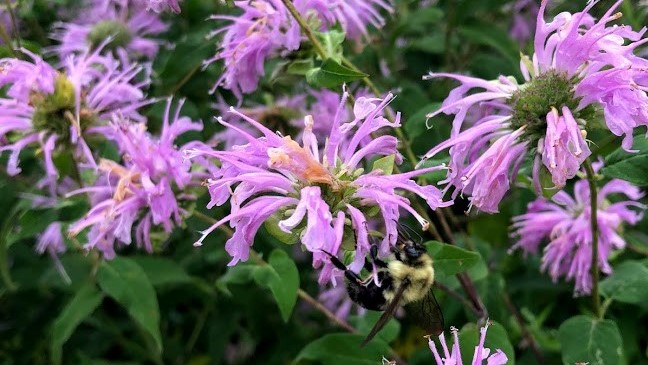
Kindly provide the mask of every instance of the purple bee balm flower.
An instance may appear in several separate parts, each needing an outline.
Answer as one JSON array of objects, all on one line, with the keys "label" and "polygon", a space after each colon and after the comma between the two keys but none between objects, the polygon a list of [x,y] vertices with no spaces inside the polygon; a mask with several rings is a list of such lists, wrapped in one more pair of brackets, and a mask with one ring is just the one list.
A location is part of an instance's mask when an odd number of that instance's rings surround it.
[{"label": "purple bee balm flower", "polygon": [[[171,102],[169,98],[164,118],[163,127],[159,137],[154,137],[147,133],[144,123],[135,123],[116,117],[112,125],[114,130],[111,136],[116,142],[123,157],[123,164],[108,160],[102,160],[99,164],[99,170],[103,174],[92,187],[79,189],[67,195],[90,193],[92,208],[84,217],[69,227],[69,234],[74,236],[89,227],[87,249],[97,248],[108,259],[115,257],[115,241],[127,245],[132,241],[132,226],[138,222],[135,232],[135,239],[138,245],[150,253],[153,249],[151,234],[155,226],[160,226],[167,234],[182,221],[184,211],[180,205],[180,200],[192,198],[185,195],[178,195],[177,192],[196,182],[188,164],[184,160],[174,142],[179,135],[192,130],[202,130],[202,124],[192,122],[189,118],[178,116],[182,103],[177,108],[175,114],[170,112]],[[181,148],[203,146],[194,142]]]},{"label": "purple bee balm flower", "polygon": [[[564,191],[560,191],[550,201],[544,198],[540,198],[529,204],[527,213],[513,218],[513,237],[517,237],[517,242],[510,250],[520,249],[527,253],[537,253],[542,242],[548,239],[549,243],[545,248],[541,267],[543,271],[547,270],[554,281],[561,277],[575,281],[575,295],[589,294],[591,290],[591,271],[592,242],[590,216],[590,194],[588,182],[581,179],[574,184],[574,198]],[[637,187],[625,181],[614,179],[602,187],[598,194],[598,206],[597,217],[599,234],[598,249],[599,269],[606,274],[611,274],[611,269],[608,260],[613,250],[623,249],[626,243],[618,233],[623,223],[636,224],[641,218],[645,206],[637,202],[643,195]],[[607,198],[611,194],[624,194],[629,200],[610,203]]]},{"label": "purple bee balm flower", "polygon": [[[410,201],[400,194],[409,192],[424,198],[432,209],[451,204],[442,201],[439,190],[432,186],[419,186],[412,178],[440,168],[436,167],[405,173],[390,174],[380,169],[365,172],[366,161],[378,156],[394,156],[395,162],[400,163],[401,157],[397,150],[397,139],[389,134],[371,138],[372,134],[385,128],[400,127],[400,114],[393,123],[382,116],[383,110],[394,97],[390,94],[383,99],[359,97],[356,101],[352,114],[345,120],[341,120],[348,95],[345,91],[323,148],[312,131],[315,122],[311,116],[306,116],[301,145],[289,137],[274,133],[256,121],[232,109],[232,113],[236,114],[262,133],[262,137],[257,138],[219,118],[220,123],[241,133],[247,140],[247,144],[233,147],[231,151],[218,151],[196,148],[185,151],[187,158],[210,156],[220,160],[221,166],[208,183],[211,200],[208,206],[221,205],[230,200],[231,213],[204,231],[196,246],[201,245],[206,236],[219,226],[229,222],[235,232],[225,245],[232,258],[230,266],[247,259],[255,235],[261,224],[273,216],[279,229],[288,233],[300,234],[302,245],[313,254],[313,263],[316,268],[322,267],[320,283],[328,282],[335,270],[322,250],[337,254],[340,249],[344,228],[354,229],[357,243],[355,259],[350,268],[360,271],[370,247],[367,226],[368,219],[382,219],[385,227],[384,237],[379,247],[382,254],[387,254],[396,241],[400,209],[410,212],[425,229],[429,223],[410,207]],[[364,146],[360,143],[367,138],[371,141]]]},{"label": "purple bee balm flower", "polygon": [[61,60],[65,60],[69,55],[82,53],[105,43],[104,51],[118,50],[131,59],[142,57],[153,60],[162,41],[152,38],[167,30],[168,26],[154,13],[146,11],[145,7],[137,2],[112,0],[92,0],[76,19],[67,23],[57,23],[52,38],[60,42],[60,44],[49,48],[56,52]]},{"label": "purple bee balm flower", "polygon": [[[205,67],[214,62],[223,60],[225,69],[224,73],[211,90],[212,94],[220,86],[232,91],[240,100],[243,94],[255,92],[259,80],[264,74],[264,67],[266,59],[277,56],[283,56],[300,48],[302,37],[300,28],[281,0],[251,1],[236,1],[235,6],[242,10],[242,14],[236,17],[225,15],[214,15],[210,19],[232,21],[228,25],[212,32],[209,37],[214,37],[222,33],[224,34],[218,50],[215,56],[204,61]],[[294,6],[304,18],[320,25],[320,30],[326,30],[339,22],[345,30],[348,38],[357,40],[368,37],[367,25],[372,24],[379,28],[385,23],[380,13],[380,9],[393,11],[390,0],[351,0],[339,1],[317,0],[294,0]]]},{"label": "purple bee balm flower", "polygon": [[643,125],[648,126],[648,78],[646,74],[648,62],[635,56],[633,51],[648,40],[642,39],[645,29],[635,33],[629,26],[607,26],[620,15],[612,13],[623,1],[617,1],[597,22],[587,13],[597,2],[592,0],[582,13],[561,13],[550,22],[545,22],[544,14],[547,1],[543,1],[538,14],[534,44],[535,52],[531,59],[524,57],[520,65],[525,83],[520,85],[512,78],[503,76],[491,81],[460,75],[432,72],[426,79],[445,77],[455,79],[462,84],[450,92],[440,109],[427,116],[431,118],[441,113],[455,114],[450,139],[435,147],[425,155],[424,160],[430,158],[445,149],[449,149],[450,157],[446,191],[454,187],[454,196],[461,192],[471,195],[473,205],[486,212],[496,212],[500,200],[508,190],[522,160],[531,151],[536,154],[533,170],[534,184],[539,193],[541,188],[539,176],[542,169],[546,169],[551,175],[555,190],[562,188],[567,180],[574,177],[581,164],[591,153],[586,142],[586,129],[601,116],[613,134],[624,135],[623,148],[631,149],[633,128]]},{"label": "purple bee balm flower", "polygon": [[78,57],[74,56],[67,59],[62,70],[58,71],[37,56],[23,49],[32,61],[10,58],[0,59],[0,86],[9,86],[5,98],[0,98],[0,135],[5,141],[0,148],[0,152],[11,151],[6,170],[11,176],[20,173],[19,158],[20,151],[29,145],[38,144],[42,152],[46,174],[52,183],[56,181],[58,172],[53,162],[53,157],[63,146],[72,145],[80,159],[84,159],[86,163],[94,164],[92,153],[85,141],[84,136],[109,118],[112,114],[117,112],[126,117],[143,121],[144,117],[137,113],[137,109],[150,102],[144,98],[144,94],[141,89],[150,83],[147,72],[139,81],[134,80],[144,73],[144,67],[135,65],[123,67],[114,59],[98,55],[99,50]]},{"label": "purple bee balm flower", "polygon": [[70,284],[71,280],[60,260],[58,255],[64,253],[67,249],[64,242],[64,238],[62,232],[62,226],[61,222],[52,222],[47,227],[37,238],[37,245],[35,249],[38,254],[48,253],[52,259],[56,269],[66,283]]},{"label": "purple bee balm flower", "polygon": [[[458,333],[457,329],[452,326],[451,330],[453,337],[453,344],[449,350],[443,333],[438,336],[442,352],[440,353],[431,337],[428,337],[428,343],[434,357],[437,365],[462,365],[463,363],[461,356]],[[483,365],[485,360],[488,365],[503,365],[507,364],[508,360],[507,356],[501,349],[497,349],[494,354],[490,355],[490,349],[484,347],[485,340],[489,323],[480,329],[480,335],[479,342],[474,351],[471,365]]]}]

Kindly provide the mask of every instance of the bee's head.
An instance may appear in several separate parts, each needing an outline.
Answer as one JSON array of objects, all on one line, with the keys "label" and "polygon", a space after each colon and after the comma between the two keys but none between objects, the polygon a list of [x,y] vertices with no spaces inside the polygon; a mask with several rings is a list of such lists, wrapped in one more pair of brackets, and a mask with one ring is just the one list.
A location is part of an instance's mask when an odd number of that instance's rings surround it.
[{"label": "bee's head", "polygon": [[427,252],[426,248],[421,244],[412,240],[405,240],[399,239],[396,244],[391,250],[395,255],[398,260],[405,261],[415,261],[420,257]]},{"label": "bee's head", "polygon": [[397,236],[396,244],[391,249],[397,260],[409,263],[414,263],[419,261],[420,257],[427,253],[425,246],[421,243],[423,239],[414,230],[403,224],[398,223]]}]

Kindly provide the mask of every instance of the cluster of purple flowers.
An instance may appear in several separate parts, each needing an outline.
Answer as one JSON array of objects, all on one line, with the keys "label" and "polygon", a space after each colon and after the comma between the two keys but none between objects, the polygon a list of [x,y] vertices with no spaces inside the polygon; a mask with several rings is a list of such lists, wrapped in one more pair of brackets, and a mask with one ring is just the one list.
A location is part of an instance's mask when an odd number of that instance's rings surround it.
[{"label": "cluster of purple flowers", "polygon": [[229,152],[197,148],[186,150],[187,157],[214,157],[220,161],[220,166],[208,183],[211,200],[208,207],[225,204],[229,199],[231,206],[231,213],[206,230],[196,244],[200,245],[203,239],[219,226],[228,222],[235,232],[226,244],[226,250],[233,256],[230,266],[248,258],[255,234],[261,225],[273,215],[278,221],[278,228],[286,232],[300,232],[301,241],[307,250],[313,253],[313,266],[322,267],[320,283],[328,282],[332,277],[334,268],[322,250],[335,254],[339,252],[346,225],[353,229],[357,242],[352,270],[360,270],[370,246],[367,222],[379,212],[385,229],[383,238],[379,246],[381,254],[386,255],[397,239],[397,223],[400,217],[400,209],[410,212],[425,230],[429,223],[410,207],[410,201],[396,192],[410,192],[423,198],[432,209],[450,204],[441,200],[440,191],[432,186],[419,186],[412,178],[443,167],[434,167],[403,173],[390,174],[379,169],[365,173],[363,162],[375,156],[392,156],[397,163],[402,159],[397,150],[397,139],[389,135],[371,136],[382,129],[400,127],[400,116],[391,123],[381,114],[393,98],[391,94],[382,99],[361,97],[356,100],[352,115],[343,121],[348,96],[345,91],[324,144],[320,144],[313,131],[317,121],[311,116],[305,116],[301,145],[288,136],[278,135],[256,121],[233,109],[231,111],[257,129],[263,136],[257,137],[219,118],[220,123],[240,133],[247,141],[245,145],[234,146]]},{"label": "cluster of purple flowers", "polygon": [[38,144],[42,153],[46,175],[54,187],[58,178],[58,172],[52,157],[60,150],[72,148],[79,160],[91,166],[96,165],[93,155],[85,140],[86,136],[92,134],[116,112],[130,119],[141,121],[145,118],[138,112],[138,108],[152,101],[145,98],[142,88],[149,84],[149,71],[146,67],[137,65],[124,65],[112,57],[99,55],[100,47],[95,52],[68,57],[60,71],[56,69],[31,52],[22,50],[32,61],[7,58],[0,60],[0,86],[8,86],[6,97],[0,99],[0,117],[3,121],[0,130],[0,136],[4,139],[0,152],[10,151],[7,170],[10,175],[20,174],[19,159],[20,152],[29,145]]},{"label": "cluster of purple flowers", "polygon": [[[135,230],[137,244],[147,251],[152,252],[151,232],[154,226],[161,226],[168,234],[173,228],[181,223],[184,211],[179,204],[179,200],[193,199],[192,195],[179,193],[192,184],[196,184],[195,176],[190,170],[191,166],[182,159],[180,150],[174,143],[175,139],[185,132],[202,130],[202,124],[193,122],[188,118],[179,115],[182,104],[178,105],[175,114],[170,114],[171,102],[169,98],[164,117],[162,130],[158,138],[149,134],[144,123],[135,123],[116,116],[111,124],[112,132],[109,137],[115,141],[123,158],[123,163],[105,159],[101,160],[98,167],[100,174],[94,185],[73,191],[67,195],[88,193],[93,207],[84,217],[69,227],[69,232],[73,237],[86,228],[91,227],[85,249],[97,248],[108,259],[115,257],[115,243],[130,244],[132,239],[131,231],[134,223],[139,222]],[[187,148],[203,145],[198,142],[192,142],[179,148]]]},{"label": "cluster of purple flowers", "polygon": [[[215,84],[212,91],[221,86],[232,91],[240,99],[245,94],[255,91],[260,78],[263,76],[265,63],[268,58],[275,56],[282,56],[299,49],[302,39],[300,27],[281,0],[251,1],[236,1],[235,5],[242,10],[242,14],[238,16],[213,15],[211,19],[231,21],[231,23],[213,32],[210,36],[224,34],[218,50],[215,56],[205,61],[205,66],[220,60],[224,60],[225,72]],[[297,0],[293,2],[298,12],[321,30],[328,30],[337,23],[341,24],[348,38],[358,40],[368,37],[367,25],[371,24],[379,29],[384,23],[384,19],[380,14],[380,10],[392,11],[391,0]]]},{"label": "cluster of purple flowers", "polygon": [[[520,249],[527,253],[537,253],[542,242],[548,239],[549,243],[544,249],[541,269],[547,271],[555,282],[560,277],[575,281],[575,295],[582,295],[591,293],[592,280],[591,275],[592,244],[590,190],[587,180],[580,180],[575,183],[573,197],[564,191],[560,191],[550,200],[540,198],[529,204],[527,213],[513,218],[513,237],[518,239],[512,250]],[[622,223],[635,224],[642,218],[645,206],[636,201],[644,195],[639,188],[623,180],[613,179],[602,187],[597,195],[598,253],[598,266],[601,272],[609,274],[613,271],[608,261],[613,251],[624,248],[627,242],[618,234]],[[611,194],[625,195],[629,199],[613,203],[608,200]]]},{"label": "cluster of purple flowers", "polygon": [[544,20],[546,1],[539,8],[534,43],[535,52],[532,58],[523,58],[520,65],[526,82],[520,85],[513,78],[501,76],[496,80],[489,81],[467,76],[442,73],[430,73],[425,79],[448,77],[460,81],[461,85],[453,90],[440,109],[430,114],[430,118],[442,113],[455,115],[450,139],[434,147],[424,157],[428,159],[449,148],[450,158],[446,191],[454,188],[453,197],[461,192],[471,196],[471,204],[486,212],[497,212],[499,203],[509,188],[528,152],[535,150],[533,178],[537,191],[543,189],[539,177],[542,169],[546,169],[551,175],[555,190],[562,188],[568,179],[573,178],[583,162],[591,153],[586,141],[586,128],[602,115],[609,130],[617,136],[624,135],[623,147],[629,151],[632,146],[632,131],[638,126],[648,126],[648,104],[646,72],[648,61],[635,55],[635,49],[648,41],[644,36],[646,29],[637,32],[624,25],[608,25],[620,16],[613,11],[623,2],[619,0],[597,21],[587,12],[598,2],[592,1],[581,13],[560,13],[550,23]]}]

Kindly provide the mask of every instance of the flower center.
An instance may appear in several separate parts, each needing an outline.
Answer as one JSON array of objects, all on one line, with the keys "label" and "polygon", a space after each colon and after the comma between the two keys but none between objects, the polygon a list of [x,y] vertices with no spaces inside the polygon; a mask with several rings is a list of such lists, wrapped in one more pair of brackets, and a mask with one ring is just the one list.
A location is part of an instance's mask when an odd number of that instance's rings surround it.
[{"label": "flower center", "polygon": [[[61,140],[65,141],[69,140],[70,134],[70,127],[75,121],[75,94],[74,85],[64,75],[60,74],[55,78],[54,92],[50,94],[45,94],[35,93],[31,95],[30,101],[34,108],[32,123],[36,130],[50,132],[62,137]],[[80,114],[80,127],[82,128],[92,123],[93,119],[92,115],[82,110]]]},{"label": "flower center", "polygon": [[93,48],[97,47],[107,38],[111,36],[114,38],[106,45],[106,49],[111,50],[118,48],[127,46],[132,41],[132,35],[127,25],[121,22],[113,20],[99,21],[87,35],[87,39]]},{"label": "flower center", "polygon": [[590,107],[577,111],[580,99],[574,95],[574,87],[577,81],[575,78],[568,78],[566,74],[555,70],[551,70],[534,78],[525,84],[513,94],[508,103],[512,108],[511,126],[516,129],[526,126],[525,135],[531,142],[535,142],[546,134],[546,117],[553,107],[559,110],[564,106],[570,109],[576,119],[590,120],[594,110]]}]

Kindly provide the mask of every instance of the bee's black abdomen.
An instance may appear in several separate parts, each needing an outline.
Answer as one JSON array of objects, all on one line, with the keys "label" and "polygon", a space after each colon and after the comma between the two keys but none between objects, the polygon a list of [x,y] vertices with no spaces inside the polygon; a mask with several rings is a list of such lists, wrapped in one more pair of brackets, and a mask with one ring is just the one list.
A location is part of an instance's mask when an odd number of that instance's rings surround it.
[{"label": "bee's black abdomen", "polygon": [[384,296],[385,289],[391,288],[392,284],[392,281],[390,277],[379,274],[379,279],[381,282],[381,287],[377,286],[373,280],[365,285],[360,284],[354,281],[347,281],[347,291],[351,300],[366,309],[378,311],[383,310],[387,304],[386,300]]}]

